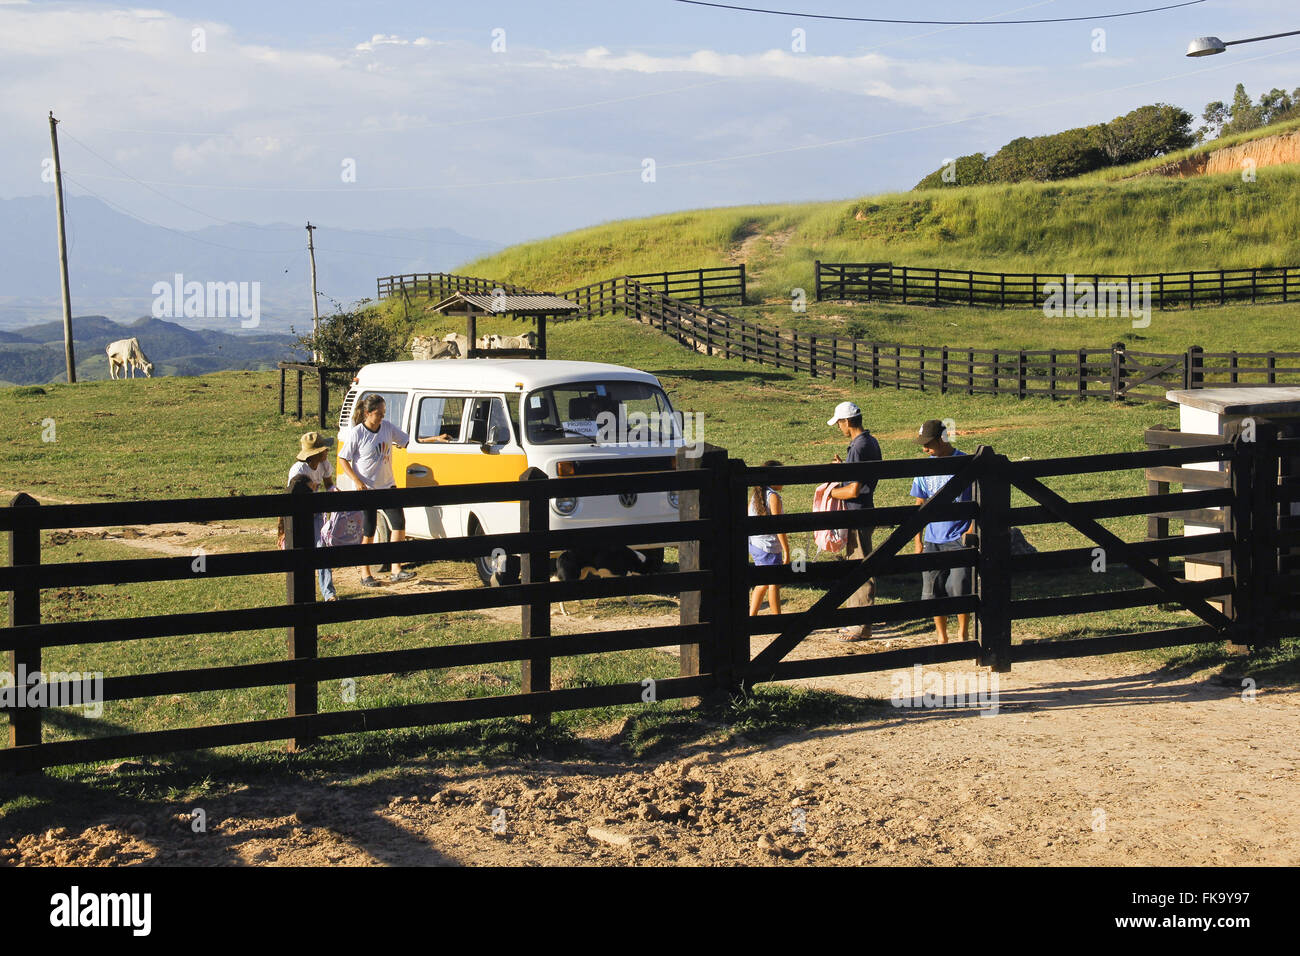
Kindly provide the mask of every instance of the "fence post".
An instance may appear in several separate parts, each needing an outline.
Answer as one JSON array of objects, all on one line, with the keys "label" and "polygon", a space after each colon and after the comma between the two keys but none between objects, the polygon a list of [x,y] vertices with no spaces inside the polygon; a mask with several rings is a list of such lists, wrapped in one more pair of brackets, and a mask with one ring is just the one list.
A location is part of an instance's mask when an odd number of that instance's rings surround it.
[{"label": "fence post", "polygon": [[1125,353],[1125,344],[1121,342],[1112,344],[1110,395],[1110,400],[1115,401],[1123,398],[1123,381]]},{"label": "fence post", "polygon": [[821,301],[822,296],[821,291],[821,260],[815,260],[814,265],[814,301]]},{"label": "fence post", "polygon": [[[297,559],[286,575],[286,599],[288,604],[302,609],[294,624],[287,629],[287,652],[291,660],[315,660],[318,653],[316,620],[308,615],[308,606],[314,604],[316,592],[316,571],[304,566],[316,546],[315,513],[308,509],[314,497],[305,494],[289,495],[290,511],[285,520],[285,548]],[[314,679],[297,679],[287,687],[289,718],[316,714],[318,710],[318,682]],[[289,740],[288,749],[295,752],[309,746],[316,740],[312,735],[295,735]]]},{"label": "fence post", "polygon": [[1087,392],[1087,355],[1086,350],[1081,348],[1077,351],[1078,395],[1081,398],[1086,398]]},{"label": "fence post", "polygon": [[857,386],[858,380],[858,353],[857,355],[858,343],[856,337],[850,339],[851,345],[852,379],[853,384]]},{"label": "fence post", "polygon": [[[731,553],[747,545],[742,526],[734,525],[737,508],[743,519],[745,503],[743,494],[732,494],[730,486],[732,470],[725,450],[705,443],[703,452],[692,458],[683,447],[677,453],[677,471],[708,471],[708,480],[701,489],[684,490],[680,493],[679,514],[682,521],[707,520],[714,524],[714,531],[700,539],[679,542],[679,569],[684,572],[707,570],[714,574],[714,582],[709,588],[697,591],[682,591],[680,598],[680,623],[684,626],[710,624],[710,641],[680,645],[680,673],[684,677],[715,675],[715,691],[724,691],[739,685],[744,670],[736,671],[733,659],[737,634],[744,634],[747,646],[748,639],[746,627],[748,596],[743,577],[734,580],[735,562]],[[735,466],[743,469],[744,462],[737,460]]]},{"label": "fence post", "polygon": [[747,291],[746,268],[745,263],[741,263],[739,267],[740,283],[740,304],[744,305],[747,298]]},{"label": "fence post", "polygon": [[871,346],[871,379],[873,389],[879,387],[879,343],[873,342]]},{"label": "fence post", "polygon": [[977,579],[976,638],[979,643],[978,664],[1002,673],[1010,671],[1011,623],[1011,559],[1009,517],[1011,494],[1009,464],[1005,456],[996,455],[990,446],[982,446],[976,451],[989,457],[989,466],[976,478],[974,495],[977,505],[976,526],[978,549],[976,561]]},{"label": "fence post", "polygon": [[[542,599],[532,599],[521,607],[521,639],[549,637],[551,633],[551,603],[549,597]],[[551,658],[547,656],[532,656],[521,661],[521,694],[545,693],[551,690]],[[549,499],[537,493],[519,502],[521,533],[545,532],[549,530]],[[542,544],[521,554],[521,584],[535,584],[549,582],[550,548]],[[538,481],[546,479],[545,471],[531,466],[519,478],[523,481]],[[532,724],[549,724],[550,710],[535,709],[530,712]]]},{"label": "fence post", "polygon": [[282,367],[279,369],[280,375],[279,413],[282,417],[285,412],[286,369]]},{"label": "fence post", "polygon": [[1236,592],[1223,598],[1224,613],[1231,620],[1226,649],[1231,653],[1245,653],[1257,628],[1254,588],[1252,521],[1254,516],[1252,496],[1256,479],[1255,471],[1257,442],[1243,440],[1241,424],[1235,423],[1226,427],[1224,436],[1234,447],[1229,463],[1229,478],[1232,501],[1228,511],[1226,528],[1233,536],[1230,552],[1230,564],[1224,568],[1225,576],[1230,573],[1234,580]]},{"label": "fence post", "polygon": [[1276,609],[1281,557],[1278,497],[1280,489],[1281,452],[1277,443],[1278,429],[1275,423],[1256,420],[1254,480],[1252,499],[1252,587],[1250,593],[1258,630],[1252,637],[1251,644],[1255,647],[1277,646],[1281,640]]},{"label": "fence post", "polygon": [[296,409],[296,420],[301,421],[303,417],[303,383],[304,371],[299,367],[296,371],[297,388]]},{"label": "fence post", "polygon": [[1203,348],[1197,344],[1188,348],[1188,389],[1204,388],[1204,367]]},{"label": "fence post", "polygon": [[809,369],[810,377],[817,377],[816,364],[816,359],[817,339],[816,335],[810,335],[808,340],[809,344]]},{"label": "fence post", "polygon": [[974,358],[975,352],[973,348],[967,349],[967,395],[975,395],[975,377]]},{"label": "fence post", "polygon": [[1276,384],[1276,355],[1271,349],[1267,354],[1266,360],[1267,376],[1267,384],[1272,385]]},{"label": "fence post", "polygon": [[704,272],[703,268],[698,270],[698,304],[702,307],[705,303]]},{"label": "fence post", "polygon": [[949,361],[949,349],[947,345],[943,345],[941,349],[940,384],[940,394],[946,394],[948,387]]},{"label": "fence post", "polygon": [[1017,390],[1018,398],[1022,399],[1026,397],[1027,379],[1027,363],[1025,350],[1018,350],[1017,371],[1018,379]]},{"label": "fence post", "polygon": [[[34,568],[41,563],[40,531],[34,520],[39,502],[27,493],[19,493],[10,500],[10,507],[15,523],[9,539],[9,563],[11,567],[27,566]],[[42,737],[42,711],[39,707],[20,706],[8,710],[10,747],[40,745]],[[15,627],[40,623],[40,589],[37,585],[37,573],[33,570],[30,586],[15,588],[9,594],[9,625]],[[42,668],[42,649],[38,646],[10,650],[8,656],[9,671],[13,682],[13,693],[25,695],[31,676],[40,677]],[[29,764],[29,769],[38,770],[41,766],[36,759]]]},{"label": "fence post", "polygon": [[319,426],[322,432],[327,429],[327,422],[329,398],[328,391],[329,386],[328,371],[324,366],[317,369],[319,388],[318,402]]},{"label": "fence post", "polygon": [[837,362],[838,336],[832,336],[830,352],[830,375],[831,381],[835,381],[837,376]]},{"label": "fence post", "polygon": [[1189,272],[1188,275],[1189,297],[1189,307],[1194,310],[1195,304],[1195,272]]},{"label": "fence post", "polygon": [[906,266],[902,266],[902,303],[906,305],[908,298],[908,269]]}]

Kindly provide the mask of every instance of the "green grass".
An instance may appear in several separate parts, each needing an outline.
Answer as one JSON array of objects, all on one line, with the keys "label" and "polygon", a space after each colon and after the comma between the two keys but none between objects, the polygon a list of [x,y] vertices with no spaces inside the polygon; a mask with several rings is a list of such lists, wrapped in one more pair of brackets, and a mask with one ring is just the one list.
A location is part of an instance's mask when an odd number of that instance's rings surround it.
[{"label": "green grass", "polygon": [[1127,182],[1071,181],[929,190],[831,202],[718,208],[609,223],[510,248],[467,264],[456,271],[557,291],[622,274],[726,265],[748,236],[758,236],[745,250],[751,300],[788,303],[793,288],[813,289],[814,260],[833,262],[889,261],[906,265],[1001,272],[1146,273],[1218,268],[1244,268],[1300,264],[1300,238],[1294,233],[1292,212],[1300,189],[1300,166],[1261,168],[1253,184],[1232,173],[1182,180],[1153,177]]}]

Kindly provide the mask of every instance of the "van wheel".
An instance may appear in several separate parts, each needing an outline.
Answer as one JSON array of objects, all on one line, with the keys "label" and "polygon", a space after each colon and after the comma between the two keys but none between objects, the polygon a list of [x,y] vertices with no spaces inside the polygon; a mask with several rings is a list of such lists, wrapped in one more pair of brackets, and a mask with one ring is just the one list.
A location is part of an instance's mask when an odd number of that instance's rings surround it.
[{"label": "van wheel", "polygon": [[[482,583],[486,586],[494,586],[493,577],[495,573],[495,585],[512,585],[520,582],[521,563],[519,555],[506,555],[503,568],[494,563],[492,556],[488,554],[474,558],[474,565]],[[471,536],[484,536],[485,532],[476,521],[471,532]]]}]

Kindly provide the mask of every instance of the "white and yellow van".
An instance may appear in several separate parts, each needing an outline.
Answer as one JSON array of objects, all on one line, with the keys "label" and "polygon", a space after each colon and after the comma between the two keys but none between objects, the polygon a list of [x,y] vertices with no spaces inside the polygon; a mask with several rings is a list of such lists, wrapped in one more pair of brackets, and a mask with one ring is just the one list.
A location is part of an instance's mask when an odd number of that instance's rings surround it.
[{"label": "white and yellow van", "polygon": [[[682,426],[657,378],[647,372],[605,363],[520,359],[414,360],[373,364],[361,368],[340,409],[339,448],[343,444],[357,401],[374,392],[385,398],[385,417],[411,436],[408,447],[393,450],[393,472],[398,488],[518,480],[526,468],[537,467],[551,478],[673,469],[677,450],[686,444]],[[551,502],[552,529],[675,521],[679,515],[675,491],[576,498],[558,498]],[[519,532],[519,505],[515,501],[405,509],[408,538],[434,538]],[[518,580],[518,557],[495,563],[487,555],[475,562],[483,582],[511,583]],[[662,545],[643,545],[654,566],[662,560]],[[635,426],[609,429],[611,420]],[[340,477],[340,489],[349,490],[348,478]]]}]

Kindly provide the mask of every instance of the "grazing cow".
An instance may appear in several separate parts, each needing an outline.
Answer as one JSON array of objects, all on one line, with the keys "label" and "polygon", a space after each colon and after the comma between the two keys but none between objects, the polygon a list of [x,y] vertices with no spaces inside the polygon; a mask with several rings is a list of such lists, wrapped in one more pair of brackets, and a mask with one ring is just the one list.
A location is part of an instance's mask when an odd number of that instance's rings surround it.
[{"label": "grazing cow", "polygon": [[430,336],[414,336],[411,345],[412,358],[418,360],[425,360],[447,358],[460,358],[460,352],[456,343],[440,341]]},{"label": "grazing cow", "polygon": [[[614,546],[588,551],[571,550],[562,553],[557,560],[557,573],[552,577],[551,581],[567,581],[582,580],[588,577],[622,577],[632,573],[645,573],[648,559],[643,552],[623,546]],[[558,602],[561,614],[568,616],[563,602]],[[632,595],[627,595],[629,610],[633,607]]]},{"label": "grazing cow", "polygon": [[476,345],[478,349],[483,350],[499,347],[493,342],[500,337],[493,334],[481,336],[477,341]]},{"label": "grazing cow", "polygon": [[129,372],[133,379],[137,370],[142,371],[146,377],[150,377],[154,366],[143,353],[137,338],[132,338],[116,341],[106,346],[111,379],[117,379],[121,370],[121,377],[126,378]]}]

